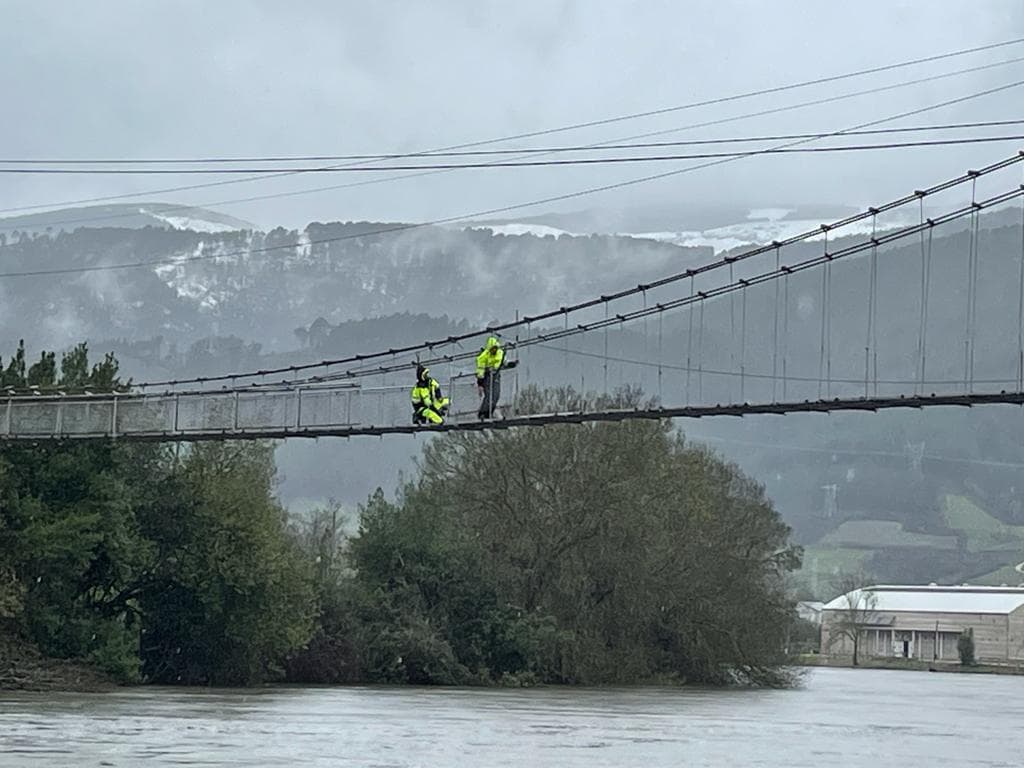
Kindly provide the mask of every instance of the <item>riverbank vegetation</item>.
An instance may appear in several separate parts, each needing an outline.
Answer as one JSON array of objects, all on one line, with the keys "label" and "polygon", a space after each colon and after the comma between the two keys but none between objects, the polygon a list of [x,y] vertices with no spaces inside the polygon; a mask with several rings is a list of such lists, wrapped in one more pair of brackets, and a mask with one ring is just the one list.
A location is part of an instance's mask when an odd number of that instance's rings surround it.
[{"label": "riverbank vegetation", "polygon": [[[788,544],[788,530],[758,486],[702,447],[688,445],[667,423],[636,421],[477,433],[451,433],[434,440],[424,451],[417,478],[405,484],[394,503],[378,493],[362,508],[357,536],[338,543],[323,519],[309,540],[332,542],[318,557],[337,566],[320,571],[317,587],[323,619],[309,648],[292,659],[288,669],[295,680],[318,680],[329,670],[335,680],[425,683],[628,683],[653,680],[710,683],[785,684],[783,648],[793,621],[792,605],[783,587],[784,576],[799,564],[799,551]],[[574,393],[532,393],[526,396],[564,401]],[[619,405],[635,404],[638,395],[626,393]]]},{"label": "riverbank vegetation", "polygon": [[[121,443],[9,444],[0,447],[0,639],[30,644],[49,657],[86,663],[116,681],[194,684],[249,684],[263,681],[482,684],[685,682],[779,685],[790,683],[784,650],[795,616],[783,582],[800,561],[786,528],[759,486],[700,446],[690,445],[665,422],[632,422],[439,435],[425,449],[415,475],[389,500],[380,490],[361,507],[357,533],[345,537],[335,509],[291,520],[274,497],[273,446],[263,443],[224,443],[179,448]],[[4,386],[122,388],[112,357],[90,367],[84,346],[56,361],[52,354],[27,367],[22,349],[1,372]],[[574,392],[528,393],[536,408],[578,397]],[[17,653],[0,651],[0,668],[18,666]],[[624,392],[617,405],[636,404],[639,395]]]},{"label": "riverbank vegetation", "polygon": [[[280,661],[307,641],[313,629],[315,604],[309,565],[287,528],[286,514],[274,497],[273,447],[265,444],[209,444],[176,451],[173,447],[123,443],[15,443],[0,446],[0,628],[9,649],[20,638],[21,656],[10,649],[0,659],[0,668],[23,665],[24,647],[34,647],[50,658],[82,661],[119,682],[247,684],[280,674]],[[2,371],[2,386],[108,390],[121,388],[116,361],[110,358],[90,367],[84,345],[65,354],[59,365],[50,353],[28,366],[21,348]]]}]

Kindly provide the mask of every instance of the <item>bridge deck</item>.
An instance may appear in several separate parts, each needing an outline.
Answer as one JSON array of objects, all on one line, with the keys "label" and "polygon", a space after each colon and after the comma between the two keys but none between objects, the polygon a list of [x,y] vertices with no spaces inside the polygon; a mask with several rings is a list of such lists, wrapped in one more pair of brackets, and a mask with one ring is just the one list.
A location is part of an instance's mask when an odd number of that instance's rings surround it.
[{"label": "bridge deck", "polygon": [[[361,429],[411,424],[412,412],[408,386],[365,386],[346,382],[303,386],[152,393],[142,392],[91,394],[39,394],[7,397],[0,415],[0,440],[88,439],[99,438],[188,440],[233,437],[286,436],[308,432],[343,432]],[[476,417],[476,388],[472,377],[462,377],[449,383],[454,423]]]},{"label": "bridge deck", "polygon": [[[849,411],[875,411],[888,409],[997,404],[1024,405],[1024,392],[1012,392],[807,400],[796,402],[753,403],[517,414],[487,422],[479,422],[464,387],[458,384],[451,390],[463,405],[443,426],[412,425],[405,387],[326,387],[265,392],[187,393],[155,395],[138,394],[12,397],[7,400],[0,442],[34,442],[96,439],[161,442],[373,436],[479,430],[638,419],[688,418]],[[286,418],[275,421],[274,414]]]}]

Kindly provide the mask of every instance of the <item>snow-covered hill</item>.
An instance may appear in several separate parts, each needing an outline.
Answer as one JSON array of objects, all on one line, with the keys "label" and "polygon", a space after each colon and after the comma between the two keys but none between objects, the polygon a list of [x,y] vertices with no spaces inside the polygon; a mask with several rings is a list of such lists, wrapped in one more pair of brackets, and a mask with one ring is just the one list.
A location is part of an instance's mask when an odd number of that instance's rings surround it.
[{"label": "snow-covered hill", "polygon": [[4,217],[0,217],[0,234],[12,235],[16,232],[30,234],[55,234],[59,232],[72,232],[80,228],[99,228],[110,227],[132,229],[141,229],[147,227],[168,228],[201,232],[222,232],[258,229],[253,223],[204,208],[153,202],[102,205],[79,207]]},{"label": "snow-covered hill", "polygon": [[[62,346],[82,337],[143,339],[160,336],[184,345],[209,335],[234,335],[279,350],[296,346],[295,330],[321,317],[334,324],[354,319],[407,312],[466,319],[477,324],[541,310],[644,281],[710,257],[710,250],[685,248],[649,240],[603,236],[559,238],[430,227],[380,234],[397,228],[393,222],[312,224],[301,232],[276,229],[269,232],[180,229],[162,227],[82,229],[58,235],[11,235],[4,249],[7,269],[17,271],[144,262],[146,266],[122,270],[85,271],[56,281],[45,276],[20,278],[17,291],[1,285],[4,318],[0,330],[9,342],[31,335],[47,346]],[[222,223],[205,217],[201,221],[215,225]]]},{"label": "snow-covered hill", "polygon": [[[716,254],[745,246],[757,245],[785,239],[817,229],[822,223],[827,223],[850,212],[834,210],[820,211],[797,207],[793,208],[750,208],[743,216],[739,210],[732,212],[733,219],[710,226],[695,228],[685,227],[654,230],[640,228],[612,230],[604,234],[670,243],[678,246],[711,248]],[[590,231],[574,231],[531,220],[488,224],[473,224],[470,228],[490,230],[496,234],[515,235],[529,234],[537,237],[584,236],[594,233]],[[843,236],[870,234],[872,224],[869,220],[846,226],[839,234]],[[913,223],[909,217],[886,217],[883,228],[901,227]],[[710,221],[721,222],[724,214],[719,211]],[[828,218],[812,217],[813,213],[829,213]]]},{"label": "snow-covered hill", "polygon": [[[334,325],[356,319],[409,312],[460,319],[478,325],[519,313],[531,314],[659,278],[711,259],[714,252],[775,240],[816,228],[823,219],[802,210],[746,210],[741,217],[691,229],[618,230],[610,234],[583,233],[535,222],[477,223],[464,228],[429,226],[405,229],[396,222],[314,223],[299,231],[277,228],[266,233],[241,226],[247,223],[212,212],[192,211],[187,217],[166,206],[136,205],[130,210],[142,227],[78,227],[68,233],[56,218],[34,221],[47,226],[43,234],[0,228],[7,272],[85,268],[56,280],[46,275],[5,280],[0,286],[0,342],[35,337],[37,346],[60,347],[83,338],[144,340],[158,336],[185,346],[205,337],[233,335],[274,350],[294,349],[297,329],[307,327],[319,317]],[[866,223],[831,234],[830,238],[864,232]],[[86,219],[85,212],[64,212],[65,219]],[[126,206],[115,207],[120,224],[129,212]],[[142,264],[134,268],[107,270],[108,265]]]}]

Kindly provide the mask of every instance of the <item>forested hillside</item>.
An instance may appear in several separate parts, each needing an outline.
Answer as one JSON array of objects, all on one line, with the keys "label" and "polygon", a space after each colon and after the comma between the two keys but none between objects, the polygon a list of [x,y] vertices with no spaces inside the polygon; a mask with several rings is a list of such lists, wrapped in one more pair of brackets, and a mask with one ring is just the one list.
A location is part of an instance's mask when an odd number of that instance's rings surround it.
[{"label": "forested hillside", "polygon": [[[148,227],[141,229],[98,228],[51,235],[0,234],[6,272],[28,271],[142,262],[150,266],[113,271],[88,271],[56,280],[51,277],[18,277],[17,289],[5,282],[4,311],[35,329],[39,345],[69,344],[85,333],[91,340],[122,338],[137,342],[156,338],[183,351],[204,336],[235,336],[275,351],[292,349],[308,341],[294,334],[320,317],[332,323],[396,313],[447,315],[479,324],[520,311],[531,312],[641,281],[647,275],[672,271],[710,256],[710,249],[688,249],[650,241],[602,236],[547,238],[495,235],[490,230],[458,230],[430,227],[402,230],[406,225],[383,222],[311,224],[301,233],[278,228],[267,233],[248,231],[201,233]],[[5,324],[3,341],[16,344],[18,333]]]},{"label": "forested hillside", "polygon": [[[14,269],[179,259],[178,265],[68,275],[65,283],[31,277],[4,282],[4,328],[12,341],[30,327],[30,345],[83,332],[98,350],[113,350],[135,380],[244,370],[340,356],[451,335],[483,324],[649,280],[707,259],[709,252],[633,238],[503,236],[484,230],[423,229],[372,237],[367,234],[387,224],[310,225],[302,236],[334,243],[260,253],[260,248],[294,242],[295,231],[202,233],[165,229],[85,229],[48,236],[8,235],[3,248]],[[1018,582],[1024,547],[1018,533],[1024,502],[1019,410],[993,407],[964,412],[949,410],[868,415],[798,416],[676,424],[738,462],[765,487],[800,542],[808,546],[807,585],[822,590],[835,569],[862,567],[882,580]],[[583,339],[573,354],[534,348],[526,357],[506,397],[528,383],[589,389],[635,384],[666,402],[792,399],[864,394],[864,343],[875,343],[880,393],[903,390],[919,372],[918,345],[922,248],[917,240],[879,251],[876,337],[870,341],[867,326],[867,253],[832,266],[829,332],[831,387],[823,386],[821,278],[817,272],[794,276],[788,283],[788,306],[777,318],[785,333],[782,350],[773,338],[775,288],[750,290],[745,297],[746,325],[741,334],[741,296],[706,302],[703,329],[690,336],[687,310],[666,315],[660,343],[654,327],[629,326],[609,332],[607,364],[603,338]],[[290,443],[278,449],[284,502],[305,507],[333,497],[352,508],[378,485],[390,487],[426,441],[420,437],[385,441]],[[1020,259],[1019,210],[981,217],[974,376],[984,387],[1013,388],[1017,372],[1016,282],[1006,279]],[[970,234],[960,223],[935,232],[930,248],[926,392],[962,387]],[[820,242],[787,249],[791,261],[820,254]],[[658,349],[671,366],[659,380],[654,362]],[[679,370],[689,358],[706,373],[687,377]],[[784,357],[789,382],[770,378]],[[742,360],[745,378],[706,371],[737,371]],[[216,259],[187,262],[186,258],[214,254]]]}]

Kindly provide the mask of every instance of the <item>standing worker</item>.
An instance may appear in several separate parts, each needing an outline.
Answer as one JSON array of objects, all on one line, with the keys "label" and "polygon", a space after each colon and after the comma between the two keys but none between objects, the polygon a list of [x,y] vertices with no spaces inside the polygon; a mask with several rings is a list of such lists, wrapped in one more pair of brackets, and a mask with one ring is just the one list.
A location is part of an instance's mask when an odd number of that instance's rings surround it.
[{"label": "standing worker", "polygon": [[484,347],[476,359],[476,378],[481,400],[478,416],[480,421],[488,420],[493,418],[500,398],[500,373],[502,368],[513,368],[517,364],[514,360],[505,365],[505,352],[496,336],[492,336],[487,339]]},{"label": "standing worker", "polygon": [[416,371],[416,382],[411,392],[411,398],[413,409],[413,424],[443,424],[449,405],[449,400],[443,396],[440,386],[436,380],[429,375],[429,369],[422,364],[418,364]]}]

